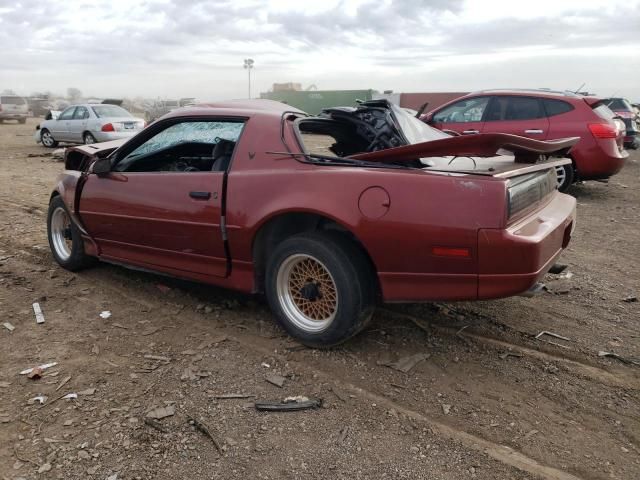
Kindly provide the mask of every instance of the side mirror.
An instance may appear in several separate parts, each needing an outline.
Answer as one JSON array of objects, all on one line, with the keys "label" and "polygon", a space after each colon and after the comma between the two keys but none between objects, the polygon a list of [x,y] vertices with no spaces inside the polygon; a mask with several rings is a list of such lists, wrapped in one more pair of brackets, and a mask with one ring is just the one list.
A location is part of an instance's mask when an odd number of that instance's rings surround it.
[{"label": "side mirror", "polygon": [[92,173],[99,175],[105,175],[111,171],[111,163],[109,158],[101,158],[94,162],[92,168]]}]

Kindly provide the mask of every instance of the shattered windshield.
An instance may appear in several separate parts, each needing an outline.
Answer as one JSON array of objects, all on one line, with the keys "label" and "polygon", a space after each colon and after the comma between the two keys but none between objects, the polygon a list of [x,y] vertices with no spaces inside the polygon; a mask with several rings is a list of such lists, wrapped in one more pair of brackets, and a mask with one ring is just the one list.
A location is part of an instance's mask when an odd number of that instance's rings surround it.
[{"label": "shattered windshield", "polygon": [[396,105],[391,104],[391,109],[399,125],[398,126],[410,144],[415,144],[449,137],[449,135],[426,124]]}]

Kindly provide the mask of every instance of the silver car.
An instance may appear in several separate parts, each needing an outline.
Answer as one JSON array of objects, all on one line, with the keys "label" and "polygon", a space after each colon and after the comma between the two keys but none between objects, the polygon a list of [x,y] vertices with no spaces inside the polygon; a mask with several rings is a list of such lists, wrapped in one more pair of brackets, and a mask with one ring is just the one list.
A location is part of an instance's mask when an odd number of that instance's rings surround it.
[{"label": "silver car", "polygon": [[2,95],[0,98],[0,123],[5,120],[16,120],[20,123],[25,123],[28,115],[29,109],[27,101],[22,97],[14,95]]},{"label": "silver car", "polygon": [[41,123],[34,136],[37,142],[41,142],[45,147],[56,147],[58,142],[81,143],[88,144],[132,137],[145,127],[144,119],[134,117],[126,110],[119,106],[108,104],[81,104],[68,107],[54,119],[46,120]]}]

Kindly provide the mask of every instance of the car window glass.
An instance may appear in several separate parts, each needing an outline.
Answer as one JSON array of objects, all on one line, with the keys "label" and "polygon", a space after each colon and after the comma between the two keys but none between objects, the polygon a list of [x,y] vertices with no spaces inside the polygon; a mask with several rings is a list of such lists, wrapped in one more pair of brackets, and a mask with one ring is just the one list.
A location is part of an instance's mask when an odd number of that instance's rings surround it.
[{"label": "car window glass", "polygon": [[541,118],[545,116],[539,100],[535,98],[527,97],[517,97],[508,97],[507,105],[505,113],[504,120],[510,121],[527,120]]},{"label": "car window glass", "polygon": [[75,114],[74,112],[73,119],[76,120],[81,119],[85,119],[89,116],[87,108],[83,107],[76,107]]},{"label": "car window glass", "polygon": [[76,107],[69,107],[60,114],[58,118],[60,120],[69,120],[73,117]]},{"label": "car window glass", "polygon": [[546,99],[543,100],[544,106],[547,116],[552,116],[557,115],[568,112],[574,109],[571,104],[560,100]]},{"label": "car window glass", "polygon": [[481,121],[483,114],[488,102],[489,97],[477,97],[474,98],[462,100],[451,105],[436,113],[433,118],[433,122],[438,123],[460,123],[477,122]]},{"label": "car window glass", "polygon": [[115,105],[111,105],[105,104],[91,107],[98,118],[103,118],[126,117],[133,117],[128,111],[121,107]]},{"label": "car window glass", "polygon": [[[241,133],[244,123],[239,121],[200,121],[196,122],[183,122],[171,125],[137,147],[119,162],[117,167],[117,171],[175,171],[172,166],[165,168],[158,164],[173,159],[198,157],[200,163],[195,166],[199,171],[221,167],[212,164],[217,158],[225,155],[227,164],[230,159],[230,155]],[[131,170],[132,165],[143,158],[146,166],[144,170],[138,166]],[[203,165],[208,163],[208,167],[203,169]],[[178,171],[195,171],[190,169]]]}]

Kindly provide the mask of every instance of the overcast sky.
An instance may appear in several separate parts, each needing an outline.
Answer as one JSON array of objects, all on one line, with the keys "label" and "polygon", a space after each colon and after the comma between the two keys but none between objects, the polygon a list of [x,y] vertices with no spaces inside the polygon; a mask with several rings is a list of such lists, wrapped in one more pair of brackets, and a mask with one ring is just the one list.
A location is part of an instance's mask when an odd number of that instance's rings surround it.
[{"label": "overcast sky", "polygon": [[0,0],[0,91],[9,88],[21,94],[47,90],[64,93],[68,87],[77,87],[87,96],[197,97],[200,101],[247,97],[247,73],[243,68],[243,58],[254,58],[252,95],[268,90],[274,82],[301,82],[305,88],[313,83],[320,89],[392,89],[397,92],[460,91],[504,87],[545,87],[574,90],[586,83],[585,88],[602,96],[621,95],[640,102],[640,1],[538,0],[533,1],[451,0],[317,0],[313,2],[281,0],[198,0],[84,0],[63,2]]}]

